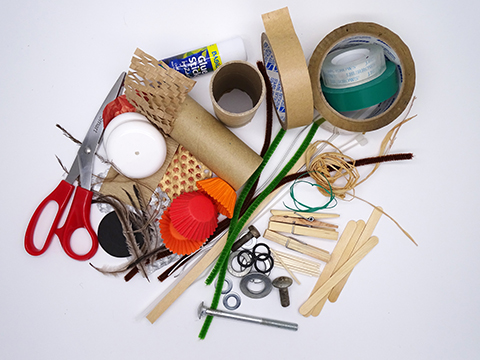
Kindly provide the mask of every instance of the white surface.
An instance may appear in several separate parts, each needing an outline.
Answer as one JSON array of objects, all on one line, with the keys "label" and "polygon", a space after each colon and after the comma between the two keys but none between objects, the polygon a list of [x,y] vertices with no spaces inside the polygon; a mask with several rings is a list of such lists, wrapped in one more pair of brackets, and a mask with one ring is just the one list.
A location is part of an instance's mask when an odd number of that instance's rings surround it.
[{"label": "white surface", "polygon": [[[477,359],[479,355],[480,243],[475,226],[480,208],[478,189],[479,130],[478,109],[479,82],[470,67],[452,61],[459,52],[467,59],[480,58],[480,51],[475,41],[480,29],[477,17],[480,7],[476,1],[346,1],[338,2],[300,1],[183,2],[131,1],[34,2],[21,0],[5,4],[0,12],[2,67],[0,76],[2,109],[1,134],[3,180],[2,184],[1,319],[0,347],[3,359],[247,359]],[[357,267],[336,304],[327,303],[319,318],[302,318],[297,310],[310,291],[315,279],[299,276],[303,284],[291,286],[292,307],[282,310],[274,293],[262,301],[244,299],[239,312],[298,322],[298,333],[219,319],[215,320],[205,341],[196,338],[203,322],[196,319],[196,308],[201,301],[210,302],[214,290],[199,280],[153,325],[138,316],[167,286],[152,278],[150,283],[137,276],[130,282],[100,274],[84,262],[73,261],[64,254],[57,239],[43,256],[33,258],[24,251],[23,238],[26,225],[37,204],[53,189],[63,176],[55,154],[69,167],[78,148],[54,126],[59,123],[81,140],[93,117],[118,74],[127,69],[136,46],[159,58],[238,35],[244,38],[251,63],[260,60],[260,34],[264,29],[260,15],[287,5],[307,60],[320,40],[333,29],[353,21],[373,21],[389,28],[404,40],[413,54],[417,70],[416,100],[412,112],[419,116],[401,129],[392,152],[414,152],[415,160],[381,166],[375,175],[357,189],[357,195],[386,209],[420,244],[416,247],[384,216],[375,231],[381,242]],[[256,151],[260,151],[263,135],[264,105],[250,124],[234,131]],[[359,201],[341,202],[334,211],[342,215],[337,222],[342,229],[349,219],[367,219],[372,207]],[[388,127],[368,134],[366,147],[354,147],[349,153],[354,158],[375,155]],[[201,76],[190,95],[212,112],[207,90],[210,75]],[[302,200],[324,202],[320,195],[300,186],[296,191]],[[96,265],[115,264],[115,260],[100,252],[90,261]],[[281,147],[284,151],[298,131],[293,129]],[[335,140],[336,144],[347,142],[350,136],[342,135]],[[331,135],[323,128],[316,136],[325,139]],[[255,223],[263,232],[267,218]]]}]

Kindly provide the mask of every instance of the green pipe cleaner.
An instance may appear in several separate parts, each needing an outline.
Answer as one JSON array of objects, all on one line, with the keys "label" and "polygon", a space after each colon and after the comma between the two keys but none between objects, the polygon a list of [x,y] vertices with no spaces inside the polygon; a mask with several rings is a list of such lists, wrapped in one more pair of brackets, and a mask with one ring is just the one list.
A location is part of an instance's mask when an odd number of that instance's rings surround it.
[{"label": "green pipe cleaner", "polygon": [[[260,204],[274,189],[277,185],[300,158],[307,148],[321,123],[325,121],[323,118],[314,122],[307,135],[294,155],[280,172],[253,202],[239,221],[235,223],[235,228],[230,227],[229,236],[226,244],[223,250],[227,249],[226,252],[227,257],[233,244],[233,240],[237,237],[243,227],[256,209]],[[219,265],[220,257],[216,264],[219,268],[218,272],[219,276],[211,307],[213,309],[217,308],[219,302],[227,268],[228,261],[224,258],[220,265]],[[205,339],[207,333],[213,319],[211,316],[207,316],[205,321],[199,334],[199,339]],[[214,275],[209,283],[211,283],[215,277]],[[232,240],[230,244],[228,240]]]}]

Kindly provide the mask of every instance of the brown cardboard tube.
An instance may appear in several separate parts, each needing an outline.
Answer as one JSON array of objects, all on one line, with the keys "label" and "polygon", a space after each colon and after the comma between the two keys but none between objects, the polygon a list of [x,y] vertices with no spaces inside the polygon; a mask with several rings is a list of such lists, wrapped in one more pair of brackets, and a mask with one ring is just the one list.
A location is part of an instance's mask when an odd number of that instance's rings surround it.
[{"label": "brown cardboard tube", "polygon": [[258,167],[263,159],[257,154],[194,100],[188,95],[178,111],[177,116],[172,130],[169,135],[193,154],[196,158],[202,162],[218,176],[227,182],[237,191],[248,179]]},{"label": "brown cardboard tube", "polygon": [[[220,66],[214,73],[210,82],[210,95],[216,117],[227,126],[232,127],[239,127],[245,125],[250,122],[265,97],[266,89],[264,80],[259,70],[249,63],[245,61],[230,61]],[[236,113],[223,108],[218,103],[222,96],[235,89],[241,90],[246,93],[252,101],[252,108],[242,112]]]}]

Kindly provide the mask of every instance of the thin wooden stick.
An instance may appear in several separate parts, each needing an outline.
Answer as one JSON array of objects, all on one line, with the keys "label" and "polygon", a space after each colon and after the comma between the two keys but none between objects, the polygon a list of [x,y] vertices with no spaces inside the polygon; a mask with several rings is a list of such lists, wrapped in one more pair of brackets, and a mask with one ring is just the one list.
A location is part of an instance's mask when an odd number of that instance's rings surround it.
[{"label": "thin wooden stick", "polygon": [[299,285],[301,284],[300,282],[292,272],[290,269],[283,261],[276,252],[276,251],[271,248],[270,249],[271,251],[274,256],[274,261],[278,260],[283,267],[290,275]]},{"label": "thin wooden stick", "polygon": [[350,257],[344,265],[320,287],[316,290],[314,294],[301,306],[299,310],[302,315],[308,316],[319,301],[324,298],[328,296],[328,294],[337,283],[353,270],[354,267],[375,247],[378,243],[378,238],[374,236],[369,239],[352,257]]}]

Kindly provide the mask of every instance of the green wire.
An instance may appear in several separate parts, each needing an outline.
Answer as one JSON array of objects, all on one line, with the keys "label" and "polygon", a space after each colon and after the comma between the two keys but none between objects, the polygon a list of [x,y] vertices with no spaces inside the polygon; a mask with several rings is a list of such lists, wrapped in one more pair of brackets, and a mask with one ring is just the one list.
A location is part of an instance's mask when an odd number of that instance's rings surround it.
[{"label": "green wire", "polygon": [[[280,172],[253,202],[239,221],[235,223],[235,229],[230,228],[229,236],[227,239],[227,243],[223,250],[227,249],[226,254],[228,255],[233,244],[233,239],[237,237],[243,227],[256,209],[275,188],[281,180],[291,169],[303,154],[307,148],[321,123],[325,121],[323,118],[314,122],[307,135],[294,155]],[[212,302],[211,308],[215,310],[218,306],[225,277],[228,262],[224,259],[219,268],[221,267],[221,271],[219,271],[219,278]],[[199,339],[205,339],[207,333],[213,319],[211,316],[207,316],[205,321],[199,334]],[[228,240],[232,240],[230,246]],[[216,265],[219,265],[220,258]],[[213,281],[214,277],[210,280]]]}]

